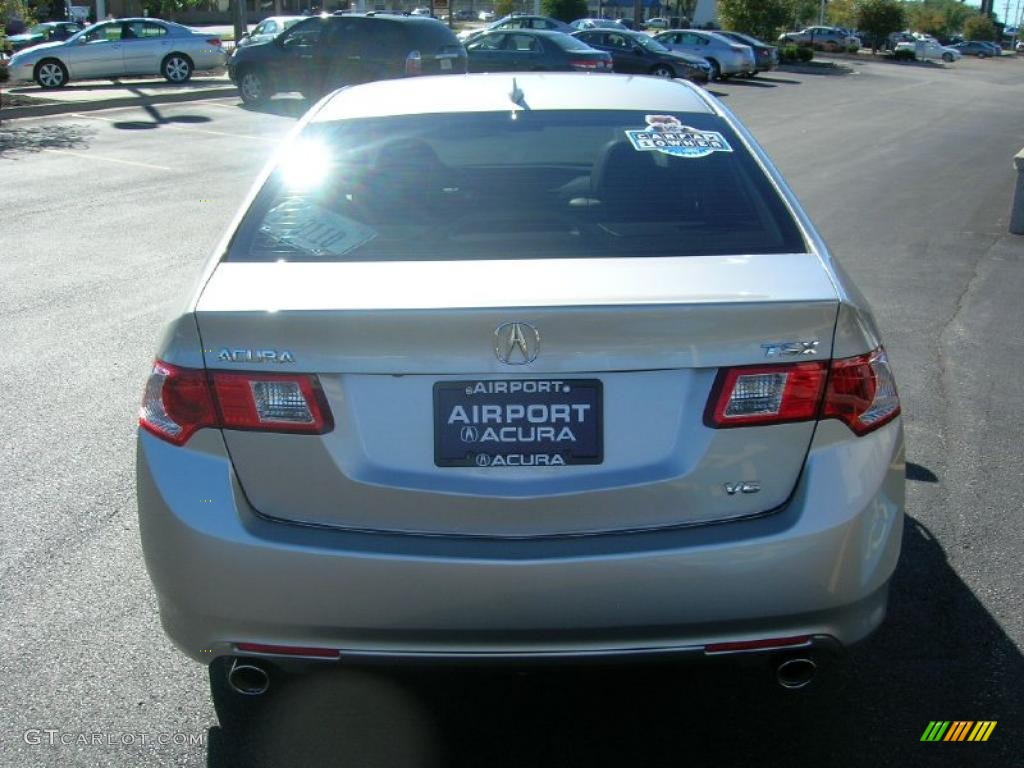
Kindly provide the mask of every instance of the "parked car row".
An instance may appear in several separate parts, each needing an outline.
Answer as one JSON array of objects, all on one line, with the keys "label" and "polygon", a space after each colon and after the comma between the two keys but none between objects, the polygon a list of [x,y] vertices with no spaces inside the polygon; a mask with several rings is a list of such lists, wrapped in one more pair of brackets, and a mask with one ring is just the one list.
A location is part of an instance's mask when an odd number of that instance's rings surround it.
[{"label": "parked car row", "polygon": [[685,79],[700,83],[735,75],[751,76],[776,66],[777,49],[737,33],[721,34],[704,30],[666,30],[653,36],[606,19],[581,19],[571,25],[543,16],[521,15],[506,17],[459,40],[447,26],[425,14],[339,13],[329,15],[268,17],[240,39],[229,58],[218,39],[170,22],[150,18],[109,20],[73,34],[66,40],[42,43],[19,53],[11,60],[10,72],[14,80],[34,80],[44,88],[59,88],[74,78],[161,74],[171,82],[187,82],[193,71],[225,66],[247,104],[259,103],[280,92],[298,91],[312,99],[341,86],[413,75],[505,71],[567,71],[616,72]]}]

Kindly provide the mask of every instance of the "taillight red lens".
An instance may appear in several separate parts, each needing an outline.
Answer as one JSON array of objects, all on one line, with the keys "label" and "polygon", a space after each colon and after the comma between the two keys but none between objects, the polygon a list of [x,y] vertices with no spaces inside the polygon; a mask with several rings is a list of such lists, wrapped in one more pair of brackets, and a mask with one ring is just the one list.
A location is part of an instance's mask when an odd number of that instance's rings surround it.
[{"label": "taillight red lens", "polygon": [[830,374],[822,418],[836,418],[842,420],[858,435],[863,435],[890,421],[900,413],[900,404],[893,374],[884,349],[880,347],[866,355],[833,361]]},{"label": "taillight red lens", "polygon": [[405,71],[407,75],[420,75],[422,71],[422,58],[420,53],[417,49],[408,53],[405,63]]},{"label": "taillight red lens", "polygon": [[221,39],[215,37],[213,38],[209,38],[205,41],[209,44],[216,47],[221,47],[222,43]]},{"label": "taillight red lens", "polygon": [[208,384],[205,371],[178,367],[156,360],[147,383],[139,415],[139,425],[154,434],[177,445],[182,445],[200,428],[217,425],[218,420]]},{"label": "taillight red lens", "polygon": [[595,70],[600,68],[604,68],[605,64],[602,60],[588,59],[586,60],[574,60],[570,62],[570,66],[576,69],[587,70]]},{"label": "taillight red lens", "polygon": [[304,375],[276,374],[255,375],[251,374],[214,372],[210,374],[223,428],[233,429],[294,432],[317,434],[328,432],[333,428],[333,421],[325,398],[315,377]]},{"label": "taillight red lens", "polygon": [[333,429],[333,419],[317,377],[304,374],[266,374],[213,372],[179,367],[157,360],[147,383],[139,418],[140,427],[176,445],[183,445],[199,428],[210,427],[232,429],[323,434]]},{"label": "taillight red lens", "polygon": [[720,428],[807,420],[815,418],[818,412],[827,372],[827,364],[822,362],[758,366],[746,366],[721,370],[715,382],[705,415],[705,422],[708,426]]},{"label": "taillight red lens", "polygon": [[834,418],[844,421],[857,435],[863,435],[889,422],[901,412],[894,377],[884,349],[880,347],[865,355],[826,362],[782,364],[763,366],[747,366],[722,369],[715,380],[705,413],[705,424],[713,429]]}]

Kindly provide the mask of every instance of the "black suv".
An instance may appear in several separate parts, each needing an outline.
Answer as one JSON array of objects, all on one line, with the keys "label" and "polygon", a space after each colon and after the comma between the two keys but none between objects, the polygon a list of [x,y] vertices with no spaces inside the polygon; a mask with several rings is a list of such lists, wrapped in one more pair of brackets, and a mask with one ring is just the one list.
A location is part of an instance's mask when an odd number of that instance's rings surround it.
[{"label": "black suv", "polygon": [[229,75],[247,104],[257,104],[280,92],[298,91],[308,98],[314,99],[338,87],[377,80],[429,74],[466,73],[467,57],[464,48],[449,28],[434,18],[367,13],[362,15],[346,14],[323,15],[310,18],[295,25],[271,41],[237,49],[229,62]]}]

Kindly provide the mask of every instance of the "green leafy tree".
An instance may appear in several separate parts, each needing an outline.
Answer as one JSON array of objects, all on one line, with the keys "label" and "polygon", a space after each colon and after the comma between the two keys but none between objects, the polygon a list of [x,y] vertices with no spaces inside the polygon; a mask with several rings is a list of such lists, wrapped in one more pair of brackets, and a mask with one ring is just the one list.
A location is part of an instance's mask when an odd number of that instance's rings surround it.
[{"label": "green leafy tree", "polygon": [[789,0],[719,0],[718,9],[721,26],[726,29],[742,32],[770,41],[775,40],[779,33],[791,22],[792,8]]},{"label": "green leafy tree", "polygon": [[800,28],[818,23],[820,14],[820,0],[787,0],[790,17],[787,23],[793,28]]},{"label": "green leafy tree", "polygon": [[827,6],[827,20],[829,24],[848,29],[853,29],[857,27],[858,0],[830,0]]},{"label": "green leafy tree", "polygon": [[905,5],[897,0],[859,0],[857,8],[856,25],[858,30],[868,34],[874,54],[877,50],[878,41],[885,39],[891,33],[904,30],[906,23]]},{"label": "green leafy tree", "polygon": [[0,0],[0,38],[4,38],[6,26],[12,21],[18,21],[23,23],[27,27],[35,23],[35,19],[31,9],[24,0]]},{"label": "green leafy tree", "polygon": [[516,4],[515,0],[496,0],[494,10],[496,17],[499,18],[506,16],[514,12],[516,8]]},{"label": "green leafy tree", "polygon": [[553,18],[560,20],[567,23],[588,15],[588,9],[586,0],[542,0],[541,5],[542,13]]},{"label": "green leafy tree", "polygon": [[995,25],[990,17],[979,13],[968,18],[965,22],[963,28],[963,34],[966,39],[971,40],[991,41],[996,39],[997,33]]},{"label": "green leafy tree", "polygon": [[937,37],[947,37],[962,30],[967,19],[978,12],[966,5],[959,0],[919,0],[915,2],[905,3],[908,26],[913,30],[933,35]]}]

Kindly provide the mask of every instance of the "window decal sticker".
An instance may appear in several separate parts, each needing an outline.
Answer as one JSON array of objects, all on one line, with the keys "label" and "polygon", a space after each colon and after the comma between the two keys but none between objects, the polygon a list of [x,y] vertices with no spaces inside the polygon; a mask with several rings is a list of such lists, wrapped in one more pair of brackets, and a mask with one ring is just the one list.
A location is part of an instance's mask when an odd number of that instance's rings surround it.
[{"label": "window decal sticker", "polygon": [[647,115],[645,119],[648,125],[646,130],[628,130],[624,132],[636,151],[656,151],[676,157],[691,159],[706,157],[715,152],[733,152],[732,148],[720,133],[713,131],[704,131],[683,125],[678,118],[668,115]]}]

